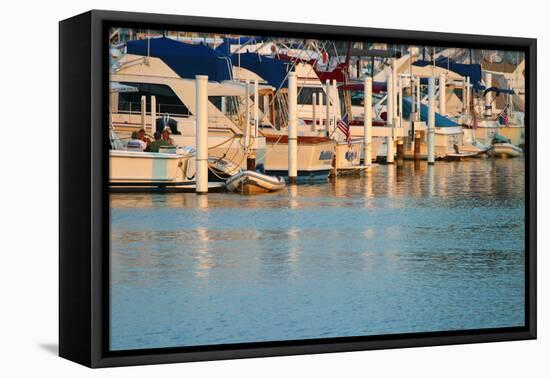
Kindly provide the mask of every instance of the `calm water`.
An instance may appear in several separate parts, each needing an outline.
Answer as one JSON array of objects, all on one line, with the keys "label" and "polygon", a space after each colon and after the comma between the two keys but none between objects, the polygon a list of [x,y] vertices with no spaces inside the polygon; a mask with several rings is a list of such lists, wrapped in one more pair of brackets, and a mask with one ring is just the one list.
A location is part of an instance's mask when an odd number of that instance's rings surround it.
[{"label": "calm water", "polygon": [[437,163],[432,167],[407,163],[402,167],[380,166],[363,178],[340,178],[334,183],[297,186],[276,194],[248,196],[225,193],[198,196],[191,194],[111,194],[111,346],[112,350],[382,334],[518,326],[524,325],[524,163],[522,159],[498,160],[486,159],[455,163]]}]

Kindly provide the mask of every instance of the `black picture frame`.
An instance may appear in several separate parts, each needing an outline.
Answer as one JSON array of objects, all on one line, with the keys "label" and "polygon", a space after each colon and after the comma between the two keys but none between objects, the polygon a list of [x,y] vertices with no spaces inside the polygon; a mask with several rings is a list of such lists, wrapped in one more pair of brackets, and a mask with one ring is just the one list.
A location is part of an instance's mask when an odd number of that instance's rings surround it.
[{"label": "black picture frame", "polygon": [[[59,27],[59,187],[59,356],[90,367],[101,367],[242,358],[442,345],[534,339],[537,333],[536,300],[536,131],[537,49],[536,39],[336,26],[123,12],[93,10],[60,22]],[[222,345],[218,346],[171,348],[114,352],[108,350],[109,258],[108,146],[107,129],[102,127],[108,118],[107,96],[108,84],[107,29],[113,26],[169,30],[204,31],[254,35],[263,34],[338,40],[375,40],[380,42],[522,51],[526,57],[525,75],[527,88],[526,95],[526,180],[525,313],[525,327],[389,335]]]}]

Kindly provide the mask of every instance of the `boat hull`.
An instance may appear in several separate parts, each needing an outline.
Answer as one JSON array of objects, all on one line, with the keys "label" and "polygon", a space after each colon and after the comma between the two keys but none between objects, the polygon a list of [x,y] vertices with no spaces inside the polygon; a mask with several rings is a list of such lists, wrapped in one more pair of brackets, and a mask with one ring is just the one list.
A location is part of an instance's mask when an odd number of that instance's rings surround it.
[{"label": "boat hull", "polygon": [[[242,168],[247,169],[247,155],[244,153],[242,136],[233,134],[230,130],[214,130],[210,129],[208,133],[208,154],[210,158],[219,158],[229,160]],[[171,135],[171,138],[176,146],[186,146],[195,147],[196,141],[195,135],[180,134],[182,135]],[[132,127],[117,125],[117,134],[121,140],[125,141],[130,139],[131,132],[138,130],[136,125]],[[257,155],[262,155],[265,147],[265,141],[263,137],[259,136],[254,141],[253,147]]]},{"label": "boat hull", "polygon": [[518,157],[522,155],[522,150],[518,147],[508,143],[499,143],[494,145],[489,149],[488,153],[491,157],[506,158],[510,158]]},{"label": "boat hull", "polygon": [[226,183],[227,190],[244,194],[250,194],[271,192],[283,189],[286,185],[284,179],[278,177],[270,176],[253,171],[243,171],[229,178]]},{"label": "boat hull", "polygon": [[525,126],[522,124],[513,124],[508,126],[502,125],[497,121],[487,120],[482,120],[475,130],[475,136],[478,141],[485,144],[491,144],[496,135],[500,135],[505,137],[510,140],[510,143],[516,146],[524,145],[524,140]]},{"label": "boat hull", "polygon": [[[319,137],[300,137],[298,139],[298,165],[297,169],[298,179],[304,180],[326,180],[332,169],[332,163],[334,152],[335,141],[327,138]],[[285,134],[277,136],[266,136],[266,140],[264,164],[264,170],[266,174],[285,177],[288,177],[288,139]]]},{"label": "boat hull", "polygon": [[524,136],[525,126],[504,126],[499,128],[499,134],[509,139],[514,146],[520,146],[524,144]]},{"label": "boat hull", "polygon": [[125,151],[111,150],[109,154],[109,162],[110,188],[145,188],[188,187],[195,184],[193,179],[188,176],[189,161],[190,157],[185,155],[164,153],[155,153],[136,151]]}]

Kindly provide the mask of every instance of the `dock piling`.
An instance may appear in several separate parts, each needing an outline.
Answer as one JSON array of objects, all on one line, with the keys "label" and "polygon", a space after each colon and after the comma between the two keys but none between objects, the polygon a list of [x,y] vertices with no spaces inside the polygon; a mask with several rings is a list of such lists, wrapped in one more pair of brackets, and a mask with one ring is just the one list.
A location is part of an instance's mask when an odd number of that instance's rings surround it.
[{"label": "dock piling", "polygon": [[467,100],[466,87],[466,78],[464,77],[462,77],[462,96],[460,96],[460,100],[462,101],[462,114],[465,115],[466,115],[466,108],[467,108],[466,104],[469,103],[465,100]]},{"label": "dock piling", "polygon": [[428,164],[434,164],[435,160],[435,78],[430,76],[428,87]]},{"label": "dock piling", "polygon": [[465,113],[466,115],[470,115],[470,77],[468,77],[470,76],[466,77],[466,96]]},{"label": "dock piling", "polygon": [[256,138],[258,134],[258,130],[260,122],[259,117],[259,84],[257,79],[255,79],[254,82],[254,107],[253,111],[254,115],[254,130],[253,137]]},{"label": "dock piling", "polygon": [[330,130],[331,110],[331,88],[330,81],[326,79],[325,87],[326,95],[325,93],[326,99],[326,117],[325,121],[326,133],[327,136],[330,135]]},{"label": "dock piling", "polygon": [[195,76],[196,82],[196,167],[196,194],[206,194],[208,191],[208,107],[207,109],[208,99],[207,87],[208,81],[208,76],[200,75]]},{"label": "dock piling", "polygon": [[[289,113],[288,134],[288,175],[290,184],[296,184],[297,180],[297,156],[298,152],[297,139],[297,77],[295,72],[291,72],[288,77],[288,109]],[[328,123],[328,116],[327,121]]]},{"label": "dock piling", "polygon": [[402,111],[403,105],[403,78],[399,76],[398,81],[398,88],[397,92],[398,100],[398,124],[401,129],[403,126],[403,115]]},{"label": "dock piling", "polygon": [[386,119],[387,125],[391,130],[391,135],[386,138],[387,149],[386,158],[386,164],[393,164],[394,160],[394,115],[393,84],[393,79],[391,69],[388,73],[387,82],[387,108]]},{"label": "dock piling", "polygon": [[155,131],[156,125],[156,117],[157,119],[156,112],[156,96],[152,95],[154,96],[151,96],[151,123],[150,128],[149,135],[153,135]]},{"label": "dock piling", "polygon": [[420,121],[421,117],[420,115],[421,113],[421,98],[422,92],[421,94],[420,77],[416,78],[416,115],[416,121]]},{"label": "dock piling", "polygon": [[372,77],[367,77],[364,81],[364,134],[363,147],[364,165],[371,165],[372,161]]},{"label": "dock piling", "polygon": [[250,82],[248,78],[245,83],[245,106],[244,104],[245,112],[245,122],[243,131],[244,135],[245,154],[247,154],[250,142]]},{"label": "dock piling", "polygon": [[416,132],[414,135],[414,159],[415,161],[420,160],[420,153],[421,141],[421,137],[419,132]]},{"label": "dock piling", "polygon": [[[331,99],[334,99],[332,105],[334,107],[335,107],[335,102],[339,95],[338,96],[338,91],[337,84],[336,80],[332,80],[332,90]],[[334,126],[334,128],[336,128],[337,122],[337,118],[336,109],[334,108],[331,111],[332,120],[331,121]],[[350,112],[349,116],[351,119],[352,115]]]},{"label": "dock piling", "polygon": [[319,124],[321,130],[324,126],[323,125],[323,93],[321,90],[318,94],[318,108]]},{"label": "dock piling", "polygon": [[394,153],[395,151],[393,137],[391,136],[387,137],[386,136],[387,142],[387,148],[386,163],[389,164],[393,164],[394,162]]},{"label": "dock piling", "polygon": [[398,162],[403,162],[404,156],[404,148],[403,139],[402,141],[401,139],[397,141],[397,146],[396,150],[397,154],[397,158]]},{"label": "dock piling", "polygon": [[146,97],[147,96],[143,95],[141,97],[141,128],[145,130],[146,128]]},{"label": "dock piling", "polygon": [[[392,58],[391,61],[391,68],[392,82],[391,80],[392,88],[392,107],[393,111],[392,115],[392,119],[397,117],[398,115],[398,100],[397,91],[398,81],[397,62],[396,58]],[[397,125],[393,123],[393,127],[397,127]]]},{"label": "dock piling", "polygon": [[[485,95],[485,117],[492,117],[492,92],[488,91],[487,91]],[[491,87],[492,85],[492,73],[488,72],[485,72],[484,75],[485,88],[487,89]]]},{"label": "dock piling", "polygon": [[317,97],[316,93],[313,93],[312,96],[312,128],[311,126],[312,131],[315,131],[316,130],[317,122]]},{"label": "dock piling", "polygon": [[439,113],[443,116],[447,115],[446,114],[446,77],[445,73],[441,73],[439,76]]}]

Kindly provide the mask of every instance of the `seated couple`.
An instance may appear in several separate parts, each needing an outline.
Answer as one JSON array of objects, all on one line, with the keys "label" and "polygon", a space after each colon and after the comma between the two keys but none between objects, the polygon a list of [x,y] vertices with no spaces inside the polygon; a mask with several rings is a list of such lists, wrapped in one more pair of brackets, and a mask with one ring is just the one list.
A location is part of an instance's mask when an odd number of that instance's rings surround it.
[{"label": "seated couple", "polygon": [[154,141],[152,141],[147,137],[144,129],[139,130],[139,132],[132,132],[131,139],[128,143],[128,149],[145,151],[148,152],[159,152],[161,146],[173,146],[175,145],[170,135],[170,128],[166,127],[162,132],[163,133],[157,132],[154,133]]}]

